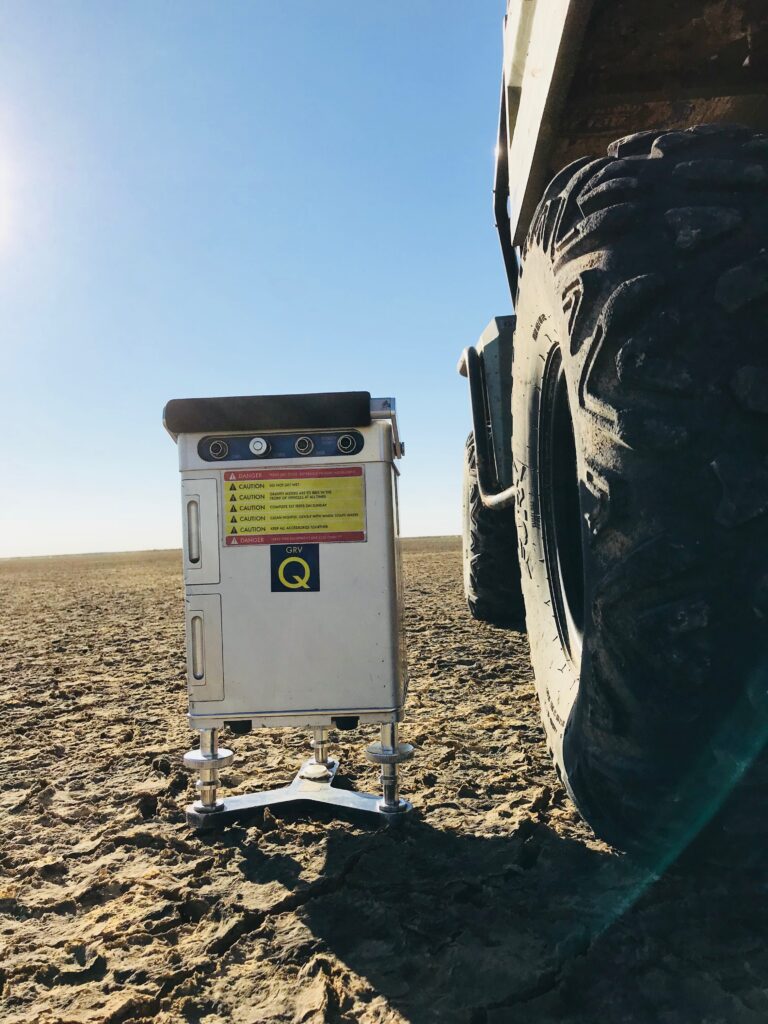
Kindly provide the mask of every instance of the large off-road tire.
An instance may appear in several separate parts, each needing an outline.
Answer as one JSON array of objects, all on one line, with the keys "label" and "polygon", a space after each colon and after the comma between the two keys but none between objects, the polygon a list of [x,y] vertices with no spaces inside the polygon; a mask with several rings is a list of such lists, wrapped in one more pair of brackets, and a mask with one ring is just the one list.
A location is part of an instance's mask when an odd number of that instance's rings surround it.
[{"label": "large off-road tire", "polygon": [[699,126],[683,132],[645,132],[613,143],[606,158],[578,161],[556,176],[539,206],[525,247],[514,349],[513,394],[513,451],[522,578],[532,659],[546,732],[560,774],[582,814],[600,836],[620,847],[672,858],[711,816],[766,741],[768,721],[768,136],[737,126]]},{"label": "large off-road tire", "polygon": [[464,593],[470,613],[476,619],[509,628],[524,629],[524,609],[520,581],[514,508],[490,510],[483,506],[478,488],[474,438],[471,433],[465,445],[464,460],[462,515],[462,545]]}]

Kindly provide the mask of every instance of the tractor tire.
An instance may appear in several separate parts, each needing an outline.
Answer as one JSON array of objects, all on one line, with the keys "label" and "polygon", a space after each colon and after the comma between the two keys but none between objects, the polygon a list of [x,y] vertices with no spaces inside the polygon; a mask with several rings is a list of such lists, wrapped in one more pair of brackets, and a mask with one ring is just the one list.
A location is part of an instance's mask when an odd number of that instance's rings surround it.
[{"label": "tractor tire", "polygon": [[483,506],[478,487],[475,457],[474,437],[471,433],[466,441],[463,480],[462,523],[462,545],[464,592],[469,611],[475,619],[508,628],[524,629],[524,610],[520,579],[514,509],[489,510]]},{"label": "tractor tire", "polygon": [[524,250],[514,349],[513,388],[513,451],[518,536],[529,640],[543,723],[559,774],[583,817],[609,843],[662,864],[671,861],[712,818],[765,745],[768,726],[768,135],[739,126],[705,125],[678,132],[644,132],[612,143],[605,158],[579,160],[555,177],[536,211]]}]

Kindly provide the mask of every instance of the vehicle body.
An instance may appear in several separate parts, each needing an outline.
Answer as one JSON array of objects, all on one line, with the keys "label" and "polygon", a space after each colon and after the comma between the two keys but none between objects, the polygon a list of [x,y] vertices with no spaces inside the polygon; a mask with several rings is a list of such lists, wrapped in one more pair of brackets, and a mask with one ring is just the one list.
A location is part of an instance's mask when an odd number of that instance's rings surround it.
[{"label": "vehicle body", "polygon": [[[541,195],[554,174],[581,156],[599,156],[613,139],[649,129],[672,130],[703,123],[724,122],[768,127],[768,8],[758,0],[562,0],[509,0],[504,27],[504,57],[495,191],[500,201],[509,195],[509,237],[512,245],[522,245]],[[498,201],[497,214],[507,205]]]},{"label": "vehicle body", "polygon": [[[492,206],[513,302],[517,295],[520,252],[541,196],[556,173],[581,156],[599,156],[613,139],[650,129],[673,130],[701,123],[737,123],[768,129],[768,7],[759,0],[549,0],[508,0],[503,29],[503,64]],[[500,318],[504,331],[492,319],[475,347],[480,354],[491,344],[493,367],[487,375],[489,409],[483,414],[495,421],[490,436],[494,469],[498,466],[497,491],[511,485],[510,436],[503,428],[510,407],[509,372],[514,322],[508,315]],[[466,360],[462,354],[459,371],[466,376]]]},{"label": "vehicle body", "polygon": [[[510,578],[521,580],[542,716],[558,770],[581,811],[600,833],[619,846],[669,845],[670,808],[662,825],[635,829],[648,804],[619,821],[619,794],[645,789],[652,762],[671,763],[696,700],[703,705],[700,745],[709,744],[722,723],[748,714],[742,707],[746,683],[768,663],[751,596],[737,613],[726,611],[728,586],[752,592],[749,557],[768,568],[768,538],[763,521],[768,499],[743,504],[768,450],[768,356],[761,341],[768,333],[768,133],[768,5],[758,0],[507,0],[493,211],[513,302],[513,315],[496,317],[460,359],[458,371],[469,378],[473,430],[465,472],[465,591],[475,617],[519,625],[523,600],[510,599]],[[670,689],[676,668],[703,681],[697,700],[677,693],[680,712],[669,735],[646,715],[655,679]],[[679,576],[667,582],[658,553],[650,570],[652,545],[706,552],[712,576],[697,584],[700,600]],[[713,666],[724,672],[727,635],[746,653],[735,668],[732,696],[716,695]],[[717,800],[751,762],[768,731],[767,727],[729,754],[739,762]],[[652,620],[669,661],[630,668],[654,642],[637,624]],[[659,770],[655,798],[676,791],[683,764]],[[610,606],[604,592],[626,578],[633,586]],[[702,417],[722,417],[729,429],[719,433],[701,428]],[[765,377],[766,400],[746,391]],[[560,636],[552,650],[534,635]],[[516,515],[516,536],[499,523]],[[498,591],[499,565],[507,583]],[[691,441],[692,455],[676,453]],[[696,831],[690,819],[678,831]]]}]

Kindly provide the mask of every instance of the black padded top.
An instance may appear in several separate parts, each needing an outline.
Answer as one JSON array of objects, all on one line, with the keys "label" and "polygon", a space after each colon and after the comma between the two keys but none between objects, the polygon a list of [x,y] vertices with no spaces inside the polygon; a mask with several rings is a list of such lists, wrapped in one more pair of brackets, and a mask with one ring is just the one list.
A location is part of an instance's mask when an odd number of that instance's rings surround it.
[{"label": "black padded top", "polygon": [[163,414],[164,426],[174,439],[181,433],[202,433],[227,431],[337,429],[371,425],[370,392],[338,392],[295,395],[283,395],[180,399],[168,401]]}]

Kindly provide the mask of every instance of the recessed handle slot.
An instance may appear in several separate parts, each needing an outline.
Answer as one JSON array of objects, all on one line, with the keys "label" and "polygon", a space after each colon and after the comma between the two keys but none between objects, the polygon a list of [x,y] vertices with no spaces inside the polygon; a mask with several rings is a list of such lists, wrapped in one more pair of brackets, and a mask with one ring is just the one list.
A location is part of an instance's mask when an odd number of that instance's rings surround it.
[{"label": "recessed handle slot", "polygon": [[201,681],[204,677],[204,649],[203,626],[203,617],[199,614],[194,614],[191,618],[191,640],[192,672],[193,678]]},{"label": "recessed handle slot", "polygon": [[180,507],[184,554],[183,559],[184,575],[186,584],[217,584],[220,580],[219,545],[219,495],[218,480],[211,478],[196,478],[182,480],[182,498]]},{"label": "recessed handle slot", "polygon": [[187,547],[188,559],[190,563],[198,564],[201,560],[200,508],[199,501],[196,497],[187,502]]},{"label": "recessed handle slot", "polygon": [[[219,594],[202,594],[198,592],[186,596],[186,641],[187,681],[191,703],[223,700],[224,693],[221,598]],[[202,506],[204,526],[206,511],[203,497]],[[201,560],[204,564],[206,556],[204,547]]]}]

